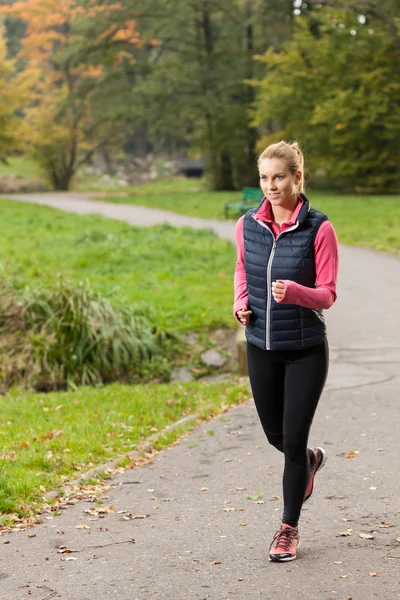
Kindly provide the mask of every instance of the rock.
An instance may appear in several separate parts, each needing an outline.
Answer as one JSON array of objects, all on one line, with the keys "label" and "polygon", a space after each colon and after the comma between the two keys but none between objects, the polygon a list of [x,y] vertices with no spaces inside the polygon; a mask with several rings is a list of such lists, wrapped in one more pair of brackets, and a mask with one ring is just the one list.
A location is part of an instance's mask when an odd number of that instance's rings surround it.
[{"label": "rock", "polygon": [[218,367],[222,367],[226,362],[227,358],[221,355],[220,353],[213,349],[210,349],[202,354],[201,356],[201,360],[208,366]]},{"label": "rock", "polygon": [[199,340],[199,338],[197,334],[193,333],[187,333],[189,334],[185,334],[181,335],[181,339],[187,344],[192,346],[197,344]]},{"label": "rock", "polygon": [[175,367],[172,371],[171,377],[171,381],[174,382],[189,382],[193,380],[193,375],[190,370],[184,367]]}]

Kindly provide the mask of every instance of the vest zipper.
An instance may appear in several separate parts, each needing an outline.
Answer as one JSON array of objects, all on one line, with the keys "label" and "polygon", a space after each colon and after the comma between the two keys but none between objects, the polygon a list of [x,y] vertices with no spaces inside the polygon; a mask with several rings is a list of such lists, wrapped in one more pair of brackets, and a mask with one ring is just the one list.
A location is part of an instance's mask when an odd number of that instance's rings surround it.
[{"label": "vest zipper", "polygon": [[269,231],[269,232],[274,238],[273,245],[267,266],[267,298],[266,321],[266,350],[271,350],[270,333],[271,310],[272,298],[272,282],[271,277],[272,267],[272,263],[275,253],[277,242],[279,238],[286,233],[295,230],[299,225],[298,221],[291,227],[281,233],[275,238],[272,232],[268,226],[264,223],[256,219],[253,214],[252,216],[255,221]]},{"label": "vest zipper", "polygon": [[278,236],[274,241],[272,249],[270,255],[267,267],[267,299],[266,322],[266,350],[270,350],[270,325],[271,315],[272,293],[272,283],[271,279],[272,263],[274,257]]}]

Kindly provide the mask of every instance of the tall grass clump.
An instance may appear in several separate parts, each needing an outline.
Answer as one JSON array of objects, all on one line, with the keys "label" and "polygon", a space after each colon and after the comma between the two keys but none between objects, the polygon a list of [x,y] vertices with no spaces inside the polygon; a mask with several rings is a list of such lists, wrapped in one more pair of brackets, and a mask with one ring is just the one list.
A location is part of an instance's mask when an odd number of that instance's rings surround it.
[{"label": "tall grass clump", "polygon": [[165,356],[169,335],[156,329],[152,324],[150,311],[138,311],[133,307],[115,307],[109,300],[93,290],[89,282],[81,282],[76,288],[59,278],[54,288],[37,290],[26,288],[19,296],[10,284],[2,283],[0,291],[0,373],[2,388],[6,389],[15,384],[37,390],[47,391],[79,386],[110,383],[115,381],[128,382],[146,381],[156,378],[163,381],[168,375],[168,361]]}]

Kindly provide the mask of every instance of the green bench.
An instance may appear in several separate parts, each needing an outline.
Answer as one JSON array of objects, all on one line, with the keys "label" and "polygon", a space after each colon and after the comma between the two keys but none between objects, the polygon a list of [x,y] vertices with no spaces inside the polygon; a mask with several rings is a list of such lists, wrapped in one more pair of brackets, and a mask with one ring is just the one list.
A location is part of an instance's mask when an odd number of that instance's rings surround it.
[{"label": "green bench", "polygon": [[242,199],[240,203],[236,202],[232,202],[225,204],[224,210],[225,212],[225,217],[228,218],[230,212],[243,214],[247,212],[248,210],[257,206],[263,196],[261,189],[259,188],[244,187],[242,190]]}]

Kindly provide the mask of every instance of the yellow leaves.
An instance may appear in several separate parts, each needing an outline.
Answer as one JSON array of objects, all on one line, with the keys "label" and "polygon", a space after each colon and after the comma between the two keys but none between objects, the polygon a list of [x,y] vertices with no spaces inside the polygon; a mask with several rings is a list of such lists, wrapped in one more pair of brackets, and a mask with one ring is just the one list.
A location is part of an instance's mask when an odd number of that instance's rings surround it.
[{"label": "yellow leaves", "polygon": [[347,458],[353,458],[359,453],[356,451],[351,451],[345,454],[346,459]]}]

